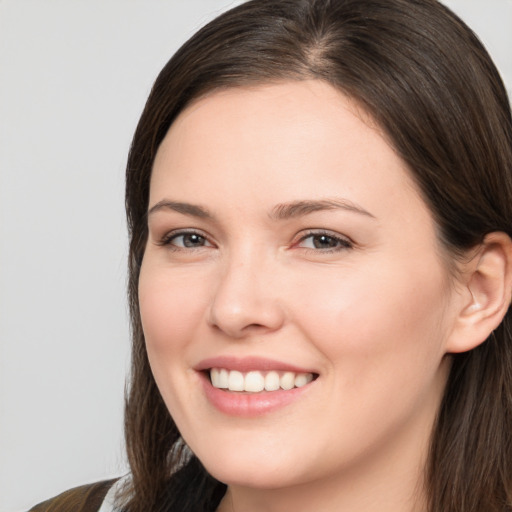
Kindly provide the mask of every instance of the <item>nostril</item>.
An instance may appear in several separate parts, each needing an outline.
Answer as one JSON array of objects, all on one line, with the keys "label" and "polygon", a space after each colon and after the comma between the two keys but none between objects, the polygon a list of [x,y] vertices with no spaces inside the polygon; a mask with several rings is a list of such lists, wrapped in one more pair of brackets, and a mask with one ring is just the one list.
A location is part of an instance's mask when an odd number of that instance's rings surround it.
[{"label": "nostril", "polygon": [[272,296],[273,288],[260,286],[254,278],[254,273],[250,272],[250,280],[244,271],[242,275],[235,270],[220,280],[213,297],[208,315],[209,324],[233,338],[241,338],[250,333],[274,331],[282,325],[284,320],[283,311],[277,298]]}]

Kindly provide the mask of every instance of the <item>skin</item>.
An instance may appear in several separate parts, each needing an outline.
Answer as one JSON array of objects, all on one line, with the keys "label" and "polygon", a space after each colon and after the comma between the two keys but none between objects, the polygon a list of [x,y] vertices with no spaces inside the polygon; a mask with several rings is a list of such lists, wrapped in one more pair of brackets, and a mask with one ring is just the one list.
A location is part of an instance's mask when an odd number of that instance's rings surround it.
[{"label": "skin", "polygon": [[[438,243],[432,216],[413,183],[405,165],[372,122],[353,101],[321,81],[302,81],[233,89],[213,93],[192,103],[174,122],[161,145],[154,164],[150,192],[149,236],[142,266],[139,285],[141,315],[151,367],[165,402],[188,445],[215,477],[229,485],[219,510],[400,512],[423,510],[422,471],[432,426],[444,389],[451,360],[446,355],[454,336],[461,304],[468,299],[447,268],[446,257]],[[260,356],[314,370],[319,376],[294,402],[271,412],[248,418],[222,414],[207,400],[196,367],[205,358],[219,356]],[[276,219],[276,208],[294,201],[344,201],[351,208],[326,208]],[[201,206],[211,218],[165,207],[151,208],[165,200]],[[191,230],[203,238],[182,237]]]}]

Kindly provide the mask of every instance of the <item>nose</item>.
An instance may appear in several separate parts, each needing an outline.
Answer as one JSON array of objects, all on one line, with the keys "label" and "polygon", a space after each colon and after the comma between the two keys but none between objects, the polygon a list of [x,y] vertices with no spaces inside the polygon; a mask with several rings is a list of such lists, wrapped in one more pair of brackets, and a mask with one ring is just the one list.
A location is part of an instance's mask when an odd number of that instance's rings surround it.
[{"label": "nose", "polygon": [[275,270],[271,265],[246,257],[237,261],[233,261],[226,265],[219,277],[210,306],[209,319],[210,325],[232,338],[243,338],[253,334],[258,335],[278,330],[283,324],[285,315],[277,291],[278,287],[275,278]]}]

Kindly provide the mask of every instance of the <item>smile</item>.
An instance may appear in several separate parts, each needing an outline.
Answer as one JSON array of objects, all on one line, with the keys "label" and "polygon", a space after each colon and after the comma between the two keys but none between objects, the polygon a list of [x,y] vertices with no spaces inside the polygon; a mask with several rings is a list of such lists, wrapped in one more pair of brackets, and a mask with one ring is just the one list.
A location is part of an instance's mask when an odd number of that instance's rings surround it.
[{"label": "smile", "polygon": [[225,389],[230,391],[239,392],[259,393],[265,391],[289,390],[302,387],[314,380],[314,373],[303,373],[287,371],[286,372],[270,371],[265,372],[261,371],[250,371],[245,373],[235,370],[230,370],[223,368],[213,368],[209,370],[210,379],[212,386],[218,389]]},{"label": "smile", "polygon": [[279,410],[305,398],[310,395],[320,379],[320,374],[312,368],[297,366],[288,362],[254,356],[247,356],[241,358],[224,355],[205,359],[193,367],[201,383],[205,398],[221,413],[231,416],[253,418]]}]

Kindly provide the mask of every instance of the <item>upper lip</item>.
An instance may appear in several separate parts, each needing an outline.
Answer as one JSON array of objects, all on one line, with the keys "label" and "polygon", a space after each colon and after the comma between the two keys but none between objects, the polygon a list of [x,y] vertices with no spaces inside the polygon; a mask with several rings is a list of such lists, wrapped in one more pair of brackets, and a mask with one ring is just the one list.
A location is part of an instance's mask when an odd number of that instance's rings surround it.
[{"label": "upper lip", "polygon": [[243,372],[256,371],[287,371],[297,373],[317,373],[312,370],[300,367],[287,363],[270,359],[255,356],[247,357],[219,356],[202,360],[193,368],[197,371],[205,371],[214,368],[218,368]]}]

